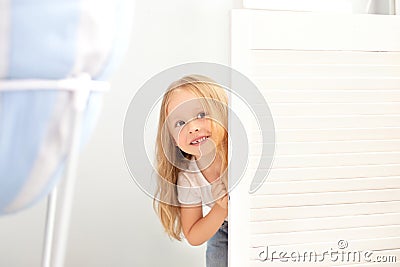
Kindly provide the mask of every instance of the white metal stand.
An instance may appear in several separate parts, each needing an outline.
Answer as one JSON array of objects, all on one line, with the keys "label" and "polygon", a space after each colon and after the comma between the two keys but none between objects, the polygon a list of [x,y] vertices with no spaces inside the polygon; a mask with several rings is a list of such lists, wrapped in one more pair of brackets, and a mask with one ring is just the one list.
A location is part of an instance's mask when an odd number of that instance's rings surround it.
[{"label": "white metal stand", "polygon": [[72,120],[72,132],[71,141],[69,145],[69,151],[65,167],[65,175],[62,179],[57,187],[53,191],[49,197],[48,204],[48,210],[46,226],[45,242],[43,256],[43,267],[61,267],[63,266],[68,237],[68,232],[75,185],[80,143],[82,121],[86,103],[88,98],[89,90],[83,91],[75,91],[70,93],[73,95],[74,107],[75,111]]},{"label": "white metal stand", "polygon": [[100,91],[104,92],[108,90],[110,86],[109,82],[91,80],[90,76],[85,73],[76,78],[60,80],[8,80],[0,82],[0,91],[19,91],[43,89],[48,90],[63,90],[70,91],[73,99],[73,110],[71,136],[67,156],[64,175],[57,187],[55,187],[48,197],[44,244],[42,258],[42,267],[63,267],[68,237],[68,232],[76,178],[76,174],[80,145],[82,120],[90,91]]}]

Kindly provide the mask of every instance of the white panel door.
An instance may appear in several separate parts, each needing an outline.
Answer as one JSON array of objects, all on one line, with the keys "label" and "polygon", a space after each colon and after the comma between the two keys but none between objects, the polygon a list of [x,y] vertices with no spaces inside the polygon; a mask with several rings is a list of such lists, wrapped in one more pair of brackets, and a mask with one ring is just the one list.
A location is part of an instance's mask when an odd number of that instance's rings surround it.
[{"label": "white panel door", "polygon": [[[249,152],[249,163],[248,170],[238,187],[231,192],[230,221],[230,266],[285,266],[291,263],[303,266],[311,266],[310,260],[317,261],[314,266],[380,266],[378,261],[396,261],[384,266],[396,266],[400,260],[400,17],[372,15],[328,14],[255,10],[233,10],[232,15],[232,67],[246,75],[258,86],[269,106],[274,120],[276,141],[274,160],[269,175],[261,188],[253,194],[249,194],[248,187],[260,160],[260,148],[262,144],[255,128],[248,128]],[[372,252],[367,258],[345,260],[323,257],[324,251],[335,251],[339,253]],[[233,110],[237,109],[237,103],[232,102]]]}]

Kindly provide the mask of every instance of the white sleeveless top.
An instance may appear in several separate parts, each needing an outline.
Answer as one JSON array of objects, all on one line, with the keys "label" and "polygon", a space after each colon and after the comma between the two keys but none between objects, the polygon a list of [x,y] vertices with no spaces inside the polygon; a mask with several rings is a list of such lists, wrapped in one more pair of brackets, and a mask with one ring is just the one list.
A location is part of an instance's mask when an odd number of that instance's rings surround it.
[{"label": "white sleeveless top", "polygon": [[177,182],[177,187],[178,201],[182,204],[188,205],[201,204],[204,206],[203,211],[203,217],[207,214],[215,203],[212,194],[211,189],[211,185],[208,181],[203,175],[198,167],[193,157],[190,162],[188,167],[189,171],[183,171],[179,172]]}]

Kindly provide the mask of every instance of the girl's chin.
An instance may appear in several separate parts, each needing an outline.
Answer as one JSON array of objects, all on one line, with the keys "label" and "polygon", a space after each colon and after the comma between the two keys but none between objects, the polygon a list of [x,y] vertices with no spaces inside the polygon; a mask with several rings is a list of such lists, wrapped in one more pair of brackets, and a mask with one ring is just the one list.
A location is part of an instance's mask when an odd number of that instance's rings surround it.
[{"label": "girl's chin", "polygon": [[203,157],[209,159],[211,156],[212,158],[215,157],[216,154],[214,150],[210,151],[200,151],[203,153],[199,153],[193,154],[196,158],[198,160],[202,158]]},{"label": "girl's chin", "polygon": [[214,142],[203,142],[205,143],[194,145],[190,145],[189,149],[185,150],[184,151],[188,154],[195,156],[196,158],[197,159],[202,158],[200,157],[205,156],[209,157],[211,155],[215,155],[215,149]]}]

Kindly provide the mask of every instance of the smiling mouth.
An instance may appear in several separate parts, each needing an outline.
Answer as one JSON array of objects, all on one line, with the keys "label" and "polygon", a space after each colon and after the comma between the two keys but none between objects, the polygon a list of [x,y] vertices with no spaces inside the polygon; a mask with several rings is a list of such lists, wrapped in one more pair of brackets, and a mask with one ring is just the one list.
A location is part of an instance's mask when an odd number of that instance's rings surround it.
[{"label": "smiling mouth", "polygon": [[206,141],[209,137],[210,136],[204,136],[195,140],[190,143],[192,145],[198,145]]}]

